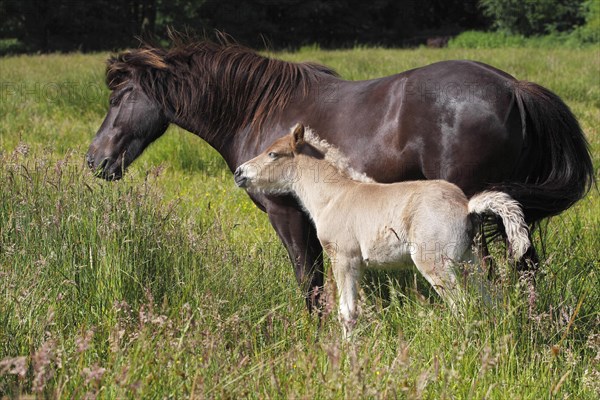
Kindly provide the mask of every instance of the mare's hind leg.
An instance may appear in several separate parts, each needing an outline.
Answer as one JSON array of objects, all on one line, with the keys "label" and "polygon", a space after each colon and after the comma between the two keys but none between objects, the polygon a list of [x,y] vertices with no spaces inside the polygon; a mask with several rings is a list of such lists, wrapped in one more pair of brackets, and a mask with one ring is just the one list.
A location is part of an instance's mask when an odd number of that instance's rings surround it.
[{"label": "mare's hind leg", "polygon": [[[537,252],[533,244],[532,234],[531,232],[535,228],[531,227],[528,234],[528,237],[531,244],[527,251],[525,253],[517,262],[517,271],[522,273],[526,273],[533,277],[538,269],[540,260]],[[503,226],[501,228],[501,234],[504,242],[508,248],[509,244],[507,236]]]},{"label": "mare's hind leg", "polygon": [[485,229],[485,224],[483,218],[479,218],[477,222],[478,225],[477,230],[476,243],[475,243],[477,250],[478,261],[483,269],[487,272],[487,276],[488,280],[493,280],[496,274],[495,269],[495,265],[493,260],[489,252],[487,239]]},{"label": "mare's hind leg", "polygon": [[518,272],[526,272],[528,271],[533,273],[537,272],[539,265],[540,260],[537,252],[533,244],[531,233],[529,233],[528,236],[531,244],[529,248],[520,260],[518,260],[517,267]]}]

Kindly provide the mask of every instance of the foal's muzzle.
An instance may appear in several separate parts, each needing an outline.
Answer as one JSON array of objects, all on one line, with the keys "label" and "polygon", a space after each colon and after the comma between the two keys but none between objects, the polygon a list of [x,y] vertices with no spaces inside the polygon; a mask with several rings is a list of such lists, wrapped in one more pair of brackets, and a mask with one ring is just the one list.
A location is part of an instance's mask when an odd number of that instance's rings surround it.
[{"label": "foal's muzzle", "polygon": [[243,175],[243,171],[240,166],[235,170],[234,175],[234,180],[237,186],[241,188],[245,188],[247,186],[248,178]]}]

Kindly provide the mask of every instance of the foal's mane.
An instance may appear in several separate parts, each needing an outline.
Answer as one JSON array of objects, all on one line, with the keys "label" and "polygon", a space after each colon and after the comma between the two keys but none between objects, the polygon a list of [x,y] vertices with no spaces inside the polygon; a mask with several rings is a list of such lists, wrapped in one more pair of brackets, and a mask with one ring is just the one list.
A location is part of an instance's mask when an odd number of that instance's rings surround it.
[{"label": "foal's mane", "polygon": [[107,86],[113,90],[125,85],[131,80],[135,80],[146,94],[162,106],[168,116],[182,118],[191,123],[202,121],[207,124],[209,130],[207,139],[231,135],[235,129],[254,123],[258,127],[276,111],[285,108],[296,96],[308,94],[312,85],[325,75],[338,76],[333,70],[321,65],[310,63],[293,63],[262,56],[251,50],[233,42],[225,36],[220,36],[217,41],[205,40],[195,41],[173,37],[174,43],[169,49],[143,44],[141,48],[124,52],[108,60],[106,78]]},{"label": "foal's mane", "polygon": [[348,157],[342,153],[339,149],[320,137],[311,128],[305,127],[304,140],[310,145],[323,154],[324,160],[332,165],[343,175],[353,180],[367,183],[374,182],[373,178],[368,177],[365,173],[359,172],[351,167]]}]

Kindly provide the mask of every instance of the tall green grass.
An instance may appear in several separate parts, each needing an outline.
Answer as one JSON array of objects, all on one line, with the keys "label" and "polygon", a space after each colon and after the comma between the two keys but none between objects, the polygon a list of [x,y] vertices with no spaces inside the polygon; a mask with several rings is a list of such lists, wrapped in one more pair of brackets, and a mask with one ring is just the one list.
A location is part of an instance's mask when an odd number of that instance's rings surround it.
[{"label": "tall green grass", "polygon": [[[595,398],[600,389],[600,282],[599,275],[600,199],[597,191],[546,225],[544,261],[534,289],[518,279],[507,264],[500,261],[500,280],[491,287],[499,302],[488,308],[471,289],[464,317],[457,319],[414,271],[367,274],[363,285],[362,314],[353,343],[342,342],[335,310],[335,292],[329,283],[322,323],[306,312],[285,251],[268,223],[243,192],[235,189],[229,172],[218,154],[196,137],[173,127],[136,162],[124,180],[113,184],[93,178],[84,165],[83,155],[106,110],[107,92],[102,85],[105,54],[0,58],[0,239],[0,397],[35,396],[53,398],[463,398]],[[276,54],[288,60],[313,60],[333,66],[347,79],[369,79],[449,58],[475,58],[555,90],[574,109],[590,141],[596,168],[600,166],[598,59],[592,51],[560,49],[462,50],[405,50],[361,49],[329,52],[307,47],[300,52]]]}]

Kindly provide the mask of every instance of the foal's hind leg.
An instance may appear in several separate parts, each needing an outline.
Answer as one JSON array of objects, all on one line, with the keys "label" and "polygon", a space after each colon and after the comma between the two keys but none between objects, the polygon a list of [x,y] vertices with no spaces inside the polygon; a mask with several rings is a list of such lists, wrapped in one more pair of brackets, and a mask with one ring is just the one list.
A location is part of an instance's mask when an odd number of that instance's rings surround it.
[{"label": "foal's hind leg", "polygon": [[417,268],[426,279],[433,287],[443,300],[447,302],[455,313],[457,310],[456,302],[462,300],[462,292],[458,284],[456,276],[453,269],[453,261],[445,257],[442,252],[437,252],[433,253],[423,249],[424,245],[410,255]]}]

